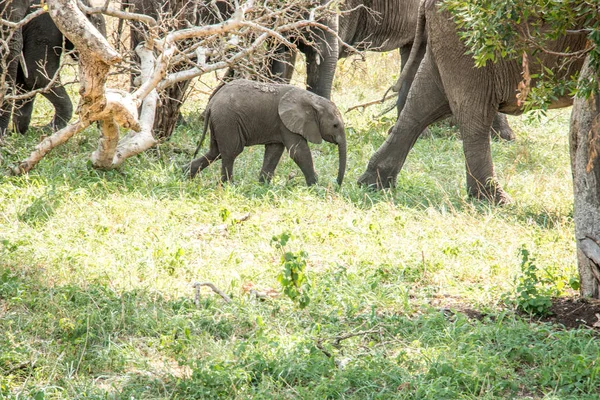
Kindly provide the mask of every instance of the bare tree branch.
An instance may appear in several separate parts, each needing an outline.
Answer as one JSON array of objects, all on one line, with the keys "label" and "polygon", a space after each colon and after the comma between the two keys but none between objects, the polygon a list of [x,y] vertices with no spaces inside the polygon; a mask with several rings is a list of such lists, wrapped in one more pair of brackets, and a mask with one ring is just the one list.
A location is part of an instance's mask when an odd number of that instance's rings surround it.
[{"label": "bare tree branch", "polygon": [[[26,173],[49,151],[95,121],[100,121],[102,133],[98,146],[90,158],[96,168],[108,169],[118,167],[128,158],[155,145],[157,141],[153,135],[159,90],[213,71],[240,64],[242,69],[253,69],[254,55],[260,60],[275,56],[276,46],[286,46],[291,52],[297,49],[291,38],[303,38],[310,43],[310,28],[331,33],[340,39],[336,32],[321,22],[335,13],[333,5],[340,0],[330,0],[326,4],[314,6],[314,0],[302,0],[295,2],[273,2],[235,1],[235,8],[229,18],[224,18],[216,8],[216,3],[211,3],[216,23],[194,27],[189,12],[197,13],[204,5],[193,0],[182,9],[169,10],[170,14],[160,14],[156,17],[110,8],[107,0],[102,7],[88,7],[79,0],[48,0],[50,14],[57,26],[79,51],[81,101],[78,107],[79,120],[43,141],[29,157],[14,169],[15,173]],[[146,41],[135,50],[141,61],[141,85],[131,92],[106,88],[106,81],[111,69],[117,67],[121,72],[138,68],[123,63],[124,57],[118,53],[85,17],[84,12],[90,14],[102,14],[139,23],[146,27],[145,33]],[[132,130],[119,139],[119,127]],[[182,21],[188,21],[184,28],[176,28]],[[349,51],[360,52],[348,45]],[[26,98],[13,95],[14,100]],[[58,77],[53,76],[52,81],[57,83]],[[141,114],[136,110],[141,106]]]}]

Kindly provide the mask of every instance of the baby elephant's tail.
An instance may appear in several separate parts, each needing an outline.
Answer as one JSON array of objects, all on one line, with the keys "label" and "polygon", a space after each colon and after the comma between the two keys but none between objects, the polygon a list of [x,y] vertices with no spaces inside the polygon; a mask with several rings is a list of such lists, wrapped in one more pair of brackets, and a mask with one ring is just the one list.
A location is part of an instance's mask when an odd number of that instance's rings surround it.
[{"label": "baby elephant's tail", "polygon": [[206,135],[209,128],[210,112],[210,108],[207,107],[205,114],[203,132],[196,149],[194,154],[193,157],[195,159],[200,149],[201,148]]}]

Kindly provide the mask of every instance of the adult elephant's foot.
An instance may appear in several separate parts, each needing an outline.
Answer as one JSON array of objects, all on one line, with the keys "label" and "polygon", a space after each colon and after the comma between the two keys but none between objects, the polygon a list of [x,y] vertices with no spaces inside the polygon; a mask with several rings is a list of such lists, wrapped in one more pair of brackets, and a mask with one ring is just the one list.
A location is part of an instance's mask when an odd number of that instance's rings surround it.
[{"label": "adult elephant's foot", "polygon": [[497,205],[507,205],[513,202],[512,198],[503,190],[499,183],[494,180],[490,180],[484,185],[479,184],[468,187],[468,191],[469,197],[474,198],[479,200],[483,200],[491,202]]},{"label": "adult elephant's foot", "polygon": [[506,116],[503,114],[497,114],[493,121],[491,131],[491,135],[493,139],[508,141],[513,141],[516,139],[516,135],[508,123]]},{"label": "adult elephant's foot", "polygon": [[512,141],[516,140],[516,136],[514,132],[510,126],[506,126],[506,127],[501,129],[497,129],[493,126],[491,130],[491,135],[493,139],[503,141]]},{"label": "adult elephant's foot", "polygon": [[359,177],[358,182],[359,186],[367,187],[379,190],[395,186],[396,178],[396,174],[391,172],[387,172],[381,169],[373,168],[370,165],[365,172]]}]

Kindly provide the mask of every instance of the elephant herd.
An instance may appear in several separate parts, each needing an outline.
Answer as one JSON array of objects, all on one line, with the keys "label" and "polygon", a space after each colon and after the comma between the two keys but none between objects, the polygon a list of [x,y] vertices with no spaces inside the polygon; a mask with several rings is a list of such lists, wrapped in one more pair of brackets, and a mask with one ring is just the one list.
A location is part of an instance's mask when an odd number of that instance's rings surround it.
[{"label": "elephant herd", "polygon": [[[497,131],[502,138],[513,139],[514,135],[503,114],[520,114],[523,110],[517,102],[516,90],[521,79],[522,66],[515,60],[501,59],[478,69],[457,33],[457,28],[448,12],[438,8],[439,0],[345,0],[342,13],[323,22],[330,30],[311,29],[308,40],[297,39],[295,45],[306,56],[307,88],[310,93],[288,85],[296,55],[293,50],[282,48],[283,59],[271,60],[270,70],[282,85],[261,83],[239,80],[218,88],[211,98],[206,113],[204,134],[211,128],[210,150],[189,165],[192,176],[217,159],[222,159],[222,176],[225,181],[231,178],[234,159],[246,145],[265,144],[265,154],[260,180],[269,181],[283,151],[287,149],[304,174],[308,185],[316,181],[307,141],[318,143],[323,139],[338,145],[340,154],[338,182],[342,183],[346,161],[346,142],[340,113],[329,100],[338,59],[348,55],[348,45],[360,50],[387,51],[399,49],[403,70],[397,105],[398,119],[384,143],[371,158],[365,171],[359,179],[359,184],[381,188],[393,186],[407,156],[419,136],[432,123],[453,115],[461,133],[466,163],[468,195],[502,204],[511,201],[495,177],[490,148],[490,131]],[[70,50],[68,40],[63,48],[63,37],[46,14],[32,20],[12,38],[6,74],[8,81],[19,88],[30,90],[45,86],[58,67],[62,49]],[[577,60],[562,69],[558,53],[567,49],[573,52],[586,47],[586,32],[581,32],[558,38],[547,46],[550,51],[531,58],[530,73],[532,77],[544,68],[549,68],[560,78],[570,76],[581,68],[583,60]],[[63,86],[57,85],[46,96],[55,107],[56,114],[51,124],[55,129],[65,126],[72,113],[71,103]],[[187,23],[215,23],[215,4],[222,16],[232,12],[231,0],[216,0],[188,18]],[[33,102],[33,98],[18,104],[13,119],[18,132],[25,132],[29,124]],[[137,12],[155,14],[172,0],[130,0],[129,5]],[[13,0],[9,9],[0,9],[1,14],[17,21],[28,12],[30,5],[28,0]],[[170,89],[167,97],[180,101],[188,86],[185,81]],[[10,113],[3,110],[0,114],[0,136],[7,130]],[[551,108],[569,106],[573,99],[563,95],[550,104]],[[235,99],[240,91],[262,100],[246,104]],[[143,40],[142,31],[133,29],[132,46]],[[176,106],[156,117],[180,111]],[[21,51],[25,62],[19,65],[18,56]],[[96,19],[93,23],[103,28],[103,21]],[[38,71],[41,59],[46,71]]]}]

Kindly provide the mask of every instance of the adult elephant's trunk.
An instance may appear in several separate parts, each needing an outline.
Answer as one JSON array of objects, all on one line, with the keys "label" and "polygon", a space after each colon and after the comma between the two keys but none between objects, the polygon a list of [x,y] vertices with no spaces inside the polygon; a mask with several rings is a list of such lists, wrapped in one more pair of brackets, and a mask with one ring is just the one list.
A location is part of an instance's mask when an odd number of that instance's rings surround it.
[{"label": "adult elephant's trunk", "polygon": [[[315,47],[306,49],[307,71],[307,89],[312,92],[330,100],[332,88],[339,53],[339,43],[336,35],[328,31],[321,31],[315,39]],[[338,27],[338,16],[333,16],[324,23],[333,31],[337,33]]]},{"label": "adult elephant's trunk", "polygon": [[339,166],[337,181],[339,185],[342,185],[346,169],[347,153],[346,139],[345,134],[338,139]]}]

